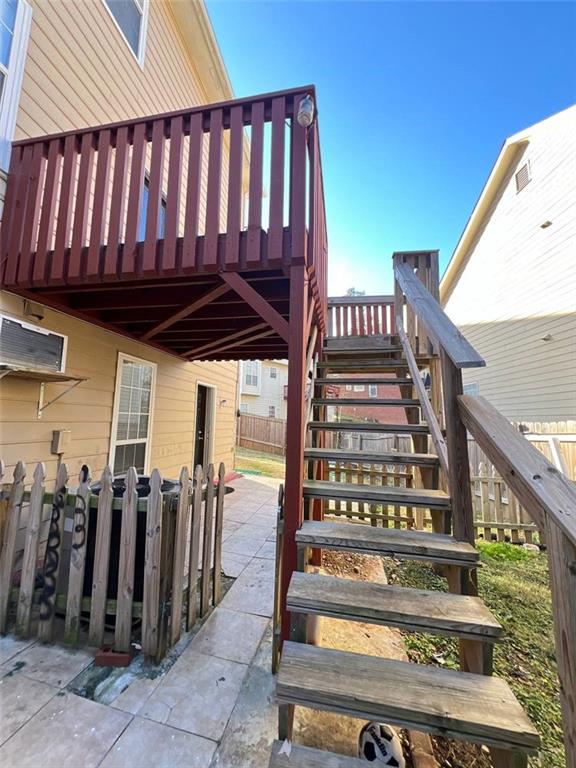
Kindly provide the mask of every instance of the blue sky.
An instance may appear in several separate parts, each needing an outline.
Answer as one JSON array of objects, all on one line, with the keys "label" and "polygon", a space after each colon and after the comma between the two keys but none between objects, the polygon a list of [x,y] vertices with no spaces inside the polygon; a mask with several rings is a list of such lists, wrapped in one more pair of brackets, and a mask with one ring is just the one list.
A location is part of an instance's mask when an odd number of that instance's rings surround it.
[{"label": "blue sky", "polygon": [[446,266],[505,137],[576,102],[576,4],[571,2],[408,2],[315,2],[208,0],[207,5],[237,97],[313,83],[317,88],[330,250],[330,293],[336,296],[352,286],[370,293],[391,292],[391,252],[397,250],[440,248],[442,269]]}]

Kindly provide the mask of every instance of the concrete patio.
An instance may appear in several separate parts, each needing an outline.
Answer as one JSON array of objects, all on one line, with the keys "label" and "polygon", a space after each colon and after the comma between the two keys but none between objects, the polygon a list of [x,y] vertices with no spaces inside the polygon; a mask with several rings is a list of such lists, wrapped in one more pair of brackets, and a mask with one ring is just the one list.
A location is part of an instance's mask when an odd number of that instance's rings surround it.
[{"label": "concrete patio", "polygon": [[233,482],[234,493],[226,497],[222,556],[224,573],[236,579],[220,604],[191,639],[173,665],[165,673],[136,679],[106,705],[72,693],[69,685],[93,662],[93,654],[6,637],[0,639],[0,764],[9,768],[97,768],[179,768],[259,768],[267,764],[270,744],[277,732],[271,668],[271,620],[273,605],[277,480],[239,478]]}]

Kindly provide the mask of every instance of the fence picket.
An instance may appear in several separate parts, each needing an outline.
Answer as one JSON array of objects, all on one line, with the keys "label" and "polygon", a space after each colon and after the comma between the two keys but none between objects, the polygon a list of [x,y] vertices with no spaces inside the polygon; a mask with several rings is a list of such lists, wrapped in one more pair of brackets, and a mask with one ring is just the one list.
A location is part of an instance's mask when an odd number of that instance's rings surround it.
[{"label": "fence picket", "polygon": [[185,557],[186,547],[186,538],[188,526],[188,518],[190,511],[190,474],[187,467],[182,467],[180,474],[180,484],[175,531],[175,542],[173,564],[172,581],[170,641],[173,646],[180,639],[181,631]]},{"label": "fence picket", "polygon": [[131,467],[127,471],[125,482],[125,490],[122,501],[122,511],[117,600],[115,631],[115,650],[121,652],[128,652],[130,648],[132,624],[132,615],[137,527],[137,517],[138,495],[136,488],[138,482],[138,478],[135,468]]},{"label": "fence picket", "polygon": [[112,517],[113,493],[113,476],[110,468],[106,466],[101,477],[101,486],[98,499],[98,507],[93,580],[91,598],[89,633],[89,644],[100,648],[104,637],[110,544]]},{"label": "fence picket", "polygon": [[210,464],[207,471],[206,480],[204,523],[203,537],[202,556],[201,592],[200,609],[200,617],[205,616],[210,606],[210,593],[211,577],[210,568],[212,557],[211,557],[213,521],[214,515],[214,465]]},{"label": "fence picket", "polygon": [[194,625],[196,621],[198,610],[198,601],[197,590],[200,536],[202,505],[202,494],[203,468],[199,465],[195,468],[193,499],[191,518],[189,569],[188,604],[187,613],[187,630],[189,631]]},{"label": "fence picket", "polygon": [[44,463],[38,463],[34,472],[28,514],[28,520],[21,575],[16,622],[16,634],[25,638],[30,635],[30,625],[37,569],[38,549],[45,487],[44,483],[46,474]]},{"label": "fence picket", "polygon": [[64,533],[64,521],[67,493],[68,473],[67,466],[63,463],[58,468],[45,553],[43,575],[43,586],[40,598],[40,607],[38,633],[39,639],[48,643],[52,638],[56,599],[56,594],[61,562],[61,552]]},{"label": "fence picket", "polygon": [[216,506],[214,545],[213,595],[214,605],[217,606],[221,599],[222,587],[221,570],[223,521],[224,507],[225,485],[225,467],[224,463],[220,463],[218,475],[218,482]]},{"label": "fence picket", "polygon": [[72,536],[67,602],[65,624],[65,639],[68,644],[74,645],[78,642],[85,567],[87,535],[89,523],[90,471],[87,465],[82,465],[79,476],[79,484],[76,495],[74,518],[74,526]]},{"label": "fence picket", "polygon": [[162,509],[163,505],[161,489],[162,483],[162,478],[158,470],[154,469],[150,477],[150,493],[147,500],[146,540],[144,574],[144,588],[142,614],[142,649],[145,656],[152,657],[156,655],[158,640],[159,609],[160,566],[162,528]]},{"label": "fence picket", "polygon": [[13,475],[13,482],[8,505],[7,518],[2,549],[0,555],[0,634],[4,634],[7,630],[9,602],[12,581],[12,571],[15,551],[16,537],[19,525],[24,487],[24,479],[26,475],[26,465],[20,460],[16,465]]}]

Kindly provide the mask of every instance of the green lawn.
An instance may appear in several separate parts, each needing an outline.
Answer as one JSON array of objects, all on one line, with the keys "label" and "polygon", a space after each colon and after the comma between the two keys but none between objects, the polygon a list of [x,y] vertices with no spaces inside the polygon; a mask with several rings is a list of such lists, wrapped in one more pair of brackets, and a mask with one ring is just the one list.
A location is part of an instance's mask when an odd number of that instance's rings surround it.
[{"label": "green lawn", "polygon": [[[478,570],[479,593],[504,627],[507,637],[496,646],[493,673],[506,679],[531,718],[542,738],[542,760],[532,759],[529,765],[547,768],[565,768],[559,689],[557,677],[547,559],[545,554],[534,553],[510,544],[478,542],[483,567]],[[423,634],[405,633],[405,645],[412,661],[458,668],[457,644],[455,640]],[[386,568],[390,582],[405,586],[430,589],[446,589],[446,582],[423,564],[406,562],[399,564],[386,559]]]},{"label": "green lawn", "polygon": [[278,456],[271,454],[259,452],[236,446],[236,453],[235,470],[238,472],[245,472],[248,474],[259,474],[280,479],[284,479],[285,471],[285,461],[283,456]]}]

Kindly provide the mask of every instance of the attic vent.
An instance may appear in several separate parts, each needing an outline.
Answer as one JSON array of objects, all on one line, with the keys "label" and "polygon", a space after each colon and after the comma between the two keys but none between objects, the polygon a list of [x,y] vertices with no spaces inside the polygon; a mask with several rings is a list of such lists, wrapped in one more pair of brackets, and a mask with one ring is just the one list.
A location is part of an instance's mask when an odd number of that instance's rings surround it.
[{"label": "attic vent", "polygon": [[528,161],[519,169],[515,175],[516,185],[517,192],[519,192],[527,186],[531,179],[530,166]]}]

